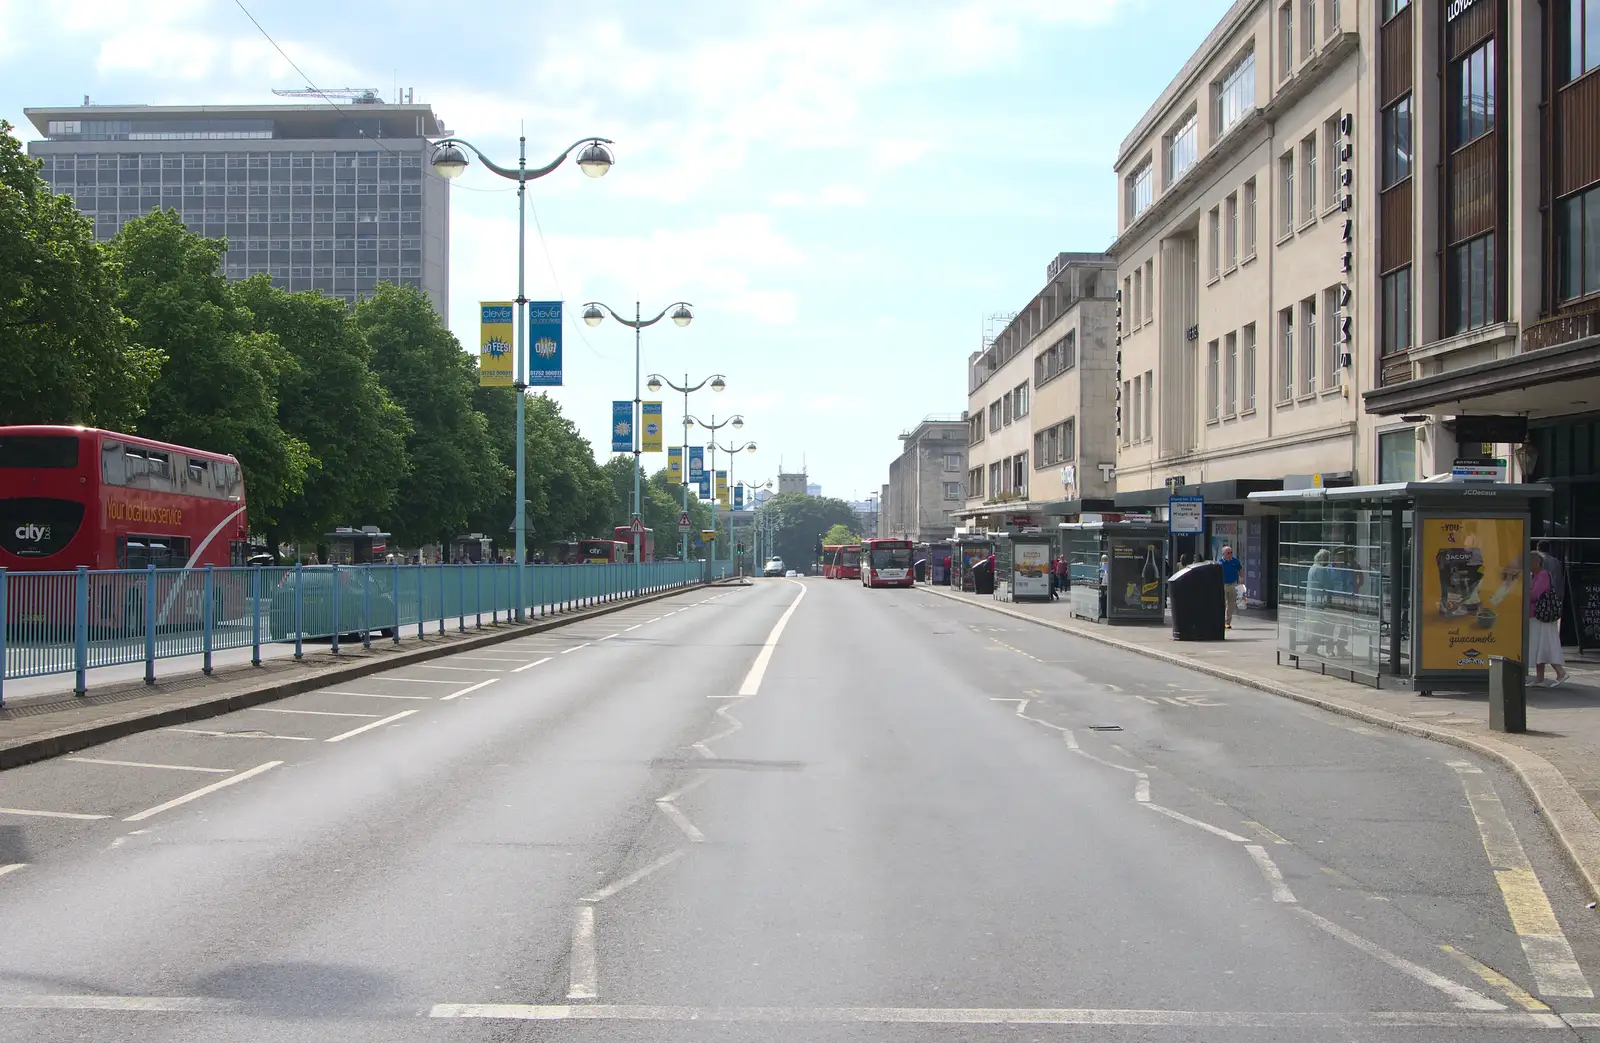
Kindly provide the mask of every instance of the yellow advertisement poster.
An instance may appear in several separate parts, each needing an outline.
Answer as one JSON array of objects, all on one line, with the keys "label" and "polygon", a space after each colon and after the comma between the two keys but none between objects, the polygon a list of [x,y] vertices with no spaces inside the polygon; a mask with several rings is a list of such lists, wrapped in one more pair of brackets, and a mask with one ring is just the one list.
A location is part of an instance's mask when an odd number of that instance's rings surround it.
[{"label": "yellow advertisement poster", "polygon": [[715,495],[719,505],[725,507],[729,506],[729,490],[726,471],[717,471],[715,475]]},{"label": "yellow advertisement poster", "polygon": [[642,406],[642,453],[662,452],[663,448],[662,401],[643,401]]},{"label": "yellow advertisement poster", "polygon": [[1487,670],[1492,654],[1522,661],[1526,602],[1523,571],[1526,534],[1523,518],[1426,518],[1421,520],[1420,668],[1424,671],[1454,671]]},{"label": "yellow advertisement poster", "polygon": [[683,484],[682,447],[672,447],[668,449],[667,479],[669,484],[674,485]]},{"label": "yellow advertisement poster", "polygon": [[514,385],[513,330],[514,302],[480,302],[480,387],[510,387]]}]

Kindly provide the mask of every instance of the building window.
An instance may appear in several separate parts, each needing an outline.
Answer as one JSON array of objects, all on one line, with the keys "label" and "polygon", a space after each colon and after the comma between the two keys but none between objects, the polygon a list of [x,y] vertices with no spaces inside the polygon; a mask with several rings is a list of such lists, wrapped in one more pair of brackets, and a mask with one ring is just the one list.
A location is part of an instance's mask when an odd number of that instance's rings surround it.
[{"label": "building window", "polygon": [[1411,176],[1413,156],[1412,135],[1412,96],[1408,94],[1382,111],[1381,143],[1382,187],[1386,189]]},{"label": "building window", "polygon": [[962,498],[962,487],[960,482],[947,482],[943,482],[943,494],[945,500],[958,500]]},{"label": "building window", "polygon": [[1301,344],[1300,363],[1301,395],[1313,395],[1317,388],[1317,365],[1316,358],[1318,349],[1317,330],[1317,302],[1315,296],[1303,300],[1300,305],[1301,322],[1300,337]]},{"label": "building window", "polygon": [[1221,137],[1255,108],[1255,64],[1253,51],[1240,58],[1218,83],[1215,89],[1215,99],[1213,119],[1215,139]]},{"label": "building window", "polygon": [[1494,92],[1495,63],[1493,49],[1495,42],[1492,38],[1455,63],[1451,73],[1454,80],[1453,118],[1455,147],[1460,147],[1493,130],[1495,125]]},{"label": "building window", "polygon": [[1339,338],[1343,317],[1339,302],[1340,287],[1332,287],[1324,290],[1322,349],[1321,386],[1325,392],[1337,387],[1341,343]]},{"label": "building window", "polygon": [[1569,82],[1580,77],[1600,66],[1600,0],[1569,0],[1570,14],[1568,25],[1568,60],[1566,65]]},{"label": "building window", "polygon": [[1154,391],[1153,370],[1146,370],[1144,377],[1144,388],[1145,398],[1143,414],[1143,438],[1147,441],[1152,439],[1154,407]]},{"label": "building window", "polygon": [[1197,130],[1198,126],[1196,114],[1191,112],[1187,116],[1168,137],[1166,145],[1166,184],[1170,185],[1178,180],[1197,161]]},{"label": "building window", "polygon": [[1306,61],[1315,53],[1317,42],[1316,0],[1303,0],[1301,20],[1301,60]]},{"label": "building window", "polygon": [[1243,254],[1246,259],[1254,258],[1257,251],[1257,192],[1255,179],[1250,179],[1243,185]]},{"label": "building window", "polygon": [[1336,112],[1323,123],[1323,134],[1321,194],[1324,207],[1331,206],[1337,201],[1339,192],[1338,175],[1341,163],[1340,156],[1340,146],[1341,138],[1339,125],[1340,114]]},{"label": "building window", "polygon": [[1017,494],[1026,497],[1028,489],[1028,478],[1027,469],[1029,456],[1027,452],[1016,454],[1012,461],[1013,489]]},{"label": "building window", "polygon": [[1600,186],[1558,201],[1556,209],[1557,283],[1561,301],[1569,301],[1600,292]]},{"label": "building window", "polygon": [[1209,211],[1208,244],[1208,254],[1209,274],[1211,279],[1220,278],[1221,262],[1221,216],[1219,208],[1214,207]]},{"label": "building window", "polygon": [[1280,311],[1278,317],[1278,357],[1279,369],[1276,393],[1277,401],[1280,405],[1289,403],[1293,399],[1294,341],[1294,322],[1292,307]]},{"label": "building window", "polygon": [[1007,490],[1005,482],[1006,472],[1002,463],[997,462],[990,465],[989,470],[989,496],[996,497],[1003,495]]},{"label": "building window", "polygon": [[1141,303],[1142,295],[1142,267],[1135,270],[1132,276],[1132,294],[1131,301],[1133,318],[1136,326],[1142,325],[1143,311]]},{"label": "building window", "polygon": [[1302,201],[1301,223],[1311,222],[1316,215],[1318,179],[1317,180],[1318,148],[1316,136],[1312,134],[1303,139],[1300,144],[1302,167],[1300,182]]},{"label": "building window", "polygon": [[1060,440],[1060,450],[1059,463],[1070,463],[1076,460],[1075,427],[1075,418],[1070,418],[1060,425],[1061,431]]},{"label": "building window", "polygon": [[1278,13],[1278,45],[1280,68],[1280,80],[1287,80],[1291,74],[1294,66],[1294,51],[1293,0],[1280,6]]},{"label": "building window", "polygon": [[1121,441],[1124,446],[1131,444],[1132,418],[1132,381],[1124,380],[1122,386],[1121,401],[1119,407],[1119,421],[1121,428]]},{"label": "building window", "polygon": [[1237,193],[1228,195],[1224,202],[1223,213],[1223,253],[1226,270],[1230,270],[1237,266],[1238,256],[1239,220]]},{"label": "building window", "polygon": [[1014,419],[1014,396],[1008,393],[1002,397],[1001,401],[1002,409],[1002,419],[1003,425],[1010,425]]},{"label": "building window", "polygon": [[1233,417],[1237,411],[1238,348],[1238,334],[1230,331],[1224,339],[1224,353],[1222,375],[1222,411],[1224,417]]},{"label": "building window", "polygon": [[1324,36],[1331,40],[1341,32],[1340,0],[1327,0],[1325,11],[1326,25]]},{"label": "building window", "polygon": [[1412,345],[1412,289],[1411,280],[1412,270],[1409,265],[1384,276],[1381,281],[1381,328],[1382,351],[1385,356],[1407,351]]},{"label": "building window", "polygon": [[1280,202],[1281,216],[1280,235],[1287,235],[1293,232],[1295,215],[1295,176],[1293,151],[1283,153],[1279,160]]},{"label": "building window", "polygon": [[1135,441],[1142,440],[1140,434],[1142,427],[1143,385],[1143,376],[1135,376],[1133,380],[1132,405],[1132,425]]},{"label": "building window", "polygon": [[1207,419],[1211,422],[1219,421],[1220,401],[1220,341],[1214,339],[1209,342],[1207,352],[1206,375],[1205,373],[1207,396]]},{"label": "building window", "polygon": [[1410,0],[1383,0],[1382,6],[1383,10],[1383,21],[1386,21],[1393,17],[1410,5]]},{"label": "building window", "polygon": [[1378,479],[1380,483],[1410,482],[1417,480],[1416,461],[1416,438],[1412,427],[1400,431],[1384,432],[1378,434],[1379,461],[1378,466]]},{"label": "building window", "polygon": [[991,431],[997,431],[1004,425],[1003,407],[1001,402],[997,400],[989,406],[989,417],[988,426]]},{"label": "building window", "polygon": [[1130,221],[1142,214],[1153,203],[1153,169],[1148,161],[1128,177],[1128,212]]},{"label": "building window", "polygon": [[1240,400],[1243,412],[1253,412],[1256,407],[1256,375],[1257,371],[1256,348],[1257,337],[1255,323],[1245,325],[1240,334],[1241,347],[1240,352]]},{"label": "building window", "polygon": [[1029,384],[1025,382],[1015,388],[1013,394],[1014,404],[1013,413],[1016,420],[1027,416],[1029,412]]},{"label": "building window", "polygon": [[1121,299],[1126,320],[1123,326],[1130,331],[1137,328],[1137,321],[1138,317],[1137,310],[1132,307],[1132,276],[1124,277]]},{"label": "building window", "polygon": [[1144,321],[1148,323],[1153,321],[1153,307],[1155,284],[1153,260],[1147,260],[1144,266],[1144,290],[1143,309]]},{"label": "building window", "polygon": [[1450,318],[1450,334],[1483,327],[1495,320],[1495,234],[1491,232],[1451,248],[1449,256]]},{"label": "building window", "polygon": [[984,471],[982,467],[971,469],[968,473],[968,486],[972,497],[982,497],[984,492]]}]

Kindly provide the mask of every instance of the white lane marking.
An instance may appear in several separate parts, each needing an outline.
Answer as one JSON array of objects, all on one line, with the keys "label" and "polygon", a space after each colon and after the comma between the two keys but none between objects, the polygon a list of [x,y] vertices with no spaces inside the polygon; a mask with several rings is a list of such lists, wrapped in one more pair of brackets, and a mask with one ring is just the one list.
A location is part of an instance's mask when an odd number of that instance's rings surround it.
[{"label": "white lane marking", "polygon": [[1148,803],[1150,799],[1150,783],[1147,775],[1142,772],[1138,774],[1135,789],[1135,802]]},{"label": "white lane marking", "polygon": [[0,807],[0,815],[10,815],[30,817],[57,818],[75,820],[96,820],[109,818],[109,815],[101,814],[89,814]]},{"label": "white lane marking", "polygon": [[124,767],[131,767],[222,774],[231,774],[233,769],[132,761],[71,756],[62,759],[67,761]]},{"label": "white lane marking", "polygon": [[545,657],[527,664],[527,665],[516,668],[511,671],[513,673],[520,673],[551,661],[552,657]]},{"label": "white lane marking", "polygon": [[603,636],[597,640],[601,641],[601,642],[615,638],[621,635],[618,633],[614,633]]},{"label": "white lane marking", "polygon": [[1003,702],[1014,702],[1018,704],[1014,715],[1026,718],[1025,711],[1031,700],[1026,698],[990,697],[990,701]]},{"label": "white lane marking", "polygon": [[319,694],[372,698],[432,701],[434,697],[416,695],[371,693],[324,689]]},{"label": "white lane marking", "polygon": [[632,873],[580,899],[583,903],[596,903],[614,896],[681,858],[685,852],[681,849],[675,849]]},{"label": "white lane marking", "polygon": [[1296,898],[1286,883],[1279,868],[1266,852],[1262,846],[1255,844],[1246,844],[1246,849],[1256,863],[1271,888],[1273,901],[1279,903],[1297,903]]},{"label": "white lane marking", "polygon": [[268,739],[299,741],[316,741],[314,737],[281,735],[258,732],[230,732],[172,727],[164,730],[174,732],[212,737],[233,738]]},{"label": "white lane marking", "polygon": [[739,696],[753,696],[757,694],[776,646],[784,630],[806,594],[806,586],[796,582],[801,591],[773,627],[739,689]]},{"label": "white lane marking", "polygon": [[663,617],[659,616],[645,621],[646,624],[655,622],[660,621]]},{"label": "white lane marking", "polygon": [[637,624],[632,626],[627,627],[624,632],[630,632],[634,630],[638,629],[644,624]]},{"label": "white lane marking", "polygon": [[350,730],[324,740],[326,742],[339,742],[349,738],[380,727],[411,715],[419,711],[414,709],[401,711],[390,716]]},{"label": "white lane marking", "polygon": [[593,1004],[553,1005],[442,1003],[431,1007],[431,1018],[555,1021],[573,1020],[651,1022],[938,1024],[1113,1026],[1204,1028],[1348,1029],[1405,1027],[1490,1030],[1521,1028],[1564,1029],[1569,1024],[1600,1024],[1600,1015],[1580,1014],[1566,1016],[1516,1011],[1485,1012],[1442,1011],[1325,1013],[1053,1008],[881,1008],[703,1007]]},{"label": "white lane marking", "polygon": [[569,989],[567,995],[568,1000],[593,999],[597,997],[598,980],[595,910],[593,904],[580,904],[576,908],[571,938],[569,966]]},{"label": "white lane marking", "polygon": [[589,646],[593,642],[584,642],[584,643],[561,650],[558,654],[565,655]]},{"label": "white lane marking", "polygon": [[1242,824],[1249,826],[1276,845],[1289,845],[1290,841],[1258,822],[1251,820],[1243,820]]},{"label": "white lane marking", "polygon": [[707,759],[718,759],[716,754],[707,747],[704,742],[696,742],[690,747]]},{"label": "white lane marking", "polygon": [[17,1010],[131,1011],[140,1012],[224,1012],[237,1009],[237,1002],[202,997],[122,996],[98,995],[24,995],[20,996],[0,996],[0,1009]]},{"label": "white lane marking", "polygon": [[284,714],[327,716],[354,718],[373,718],[381,715],[377,714],[331,711],[321,711],[286,708],[260,707],[251,707],[259,712],[270,712]]},{"label": "white lane marking", "polygon": [[24,868],[29,864],[25,863],[13,863],[11,864],[0,865],[0,876],[9,874]]},{"label": "white lane marking", "polygon": [[702,773],[697,775],[679,788],[657,798],[657,802],[674,802],[683,796],[709,781],[711,775]]},{"label": "white lane marking", "polygon": [[499,678],[491,678],[451,693],[442,697],[439,701],[450,701],[462,696],[486,687],[497,682]]},{"label": "white lane marking", "polygon": [[657,806],[688,838],[691,842],[698,843],[704,842],[705,836],[674,803],[658,799]]},{"label": "white lane marking", "polygon": [[1501,973],[1479,962],[1469,954],[1446,944],[1440,944],[1440,949],[1446,952],[1487,984],[1499,991],[1525,1010],[1541,1012],[1551,1010],[1548,1006],[1537,999]]},{"label": "white lane marking", "polygon": [[480,668],[425,664],[419,664],[420,668],[461,672],[495,673],[495,674],[509,672],[502,668]]},{"label": "white lane marking", "polygon": [[1506,1009],[1504,1005],[1470,988],[1442,976],[1431,970],[1397,955],[1298,904],[1293,911],[1303,916],[1320,929],[1398,971],[1446,994],[1459,1008],[1478,1011],[1502,1011]]},{"label": "white lane marking", "polygon": [[373,675],[366,680],[389,682],[433,684],[443,684],[448,685],[460,683],[457,680],[422,678],[388,677]]},{"label": "white lane marking", "polygon": [[1208,823],[1198,820],[1169,808],[1153,803],[1146,803],[1139,805],[1181,822],[1194,826],[1234,842],[1243,843],[1248,843],[1248,838],[1244,837]]},{"label": "white lane marking", "polygon": [[1600,1028],[1600,1013],[1575,1012],[1561,1016],[1564,1021],[1573,1028]]},{"label": "white lane marking", "polygon": [[1449,762],[1461,780],[1480,831],[1481,839],[1511,921],[1521,943],[1539,994],[1558,997],[1592,998],[1594,994],[1581,968],[1489,775],[1468,762]]},{"label": "white lane marking", "polygon": [[123,822],[134,822],[141,821],[219,790],[246,780],[281,765],[284,761],[270,761],[185,794],[161,804],[124,818]]},{"label": "white lane marking", "polygon": [[464,655],[459,654],[451,656],[451,658],[469,661],[492,661],[497,662],[520,663],[526,662],[526,658],[516,657],[504,657],[484,656]]}]

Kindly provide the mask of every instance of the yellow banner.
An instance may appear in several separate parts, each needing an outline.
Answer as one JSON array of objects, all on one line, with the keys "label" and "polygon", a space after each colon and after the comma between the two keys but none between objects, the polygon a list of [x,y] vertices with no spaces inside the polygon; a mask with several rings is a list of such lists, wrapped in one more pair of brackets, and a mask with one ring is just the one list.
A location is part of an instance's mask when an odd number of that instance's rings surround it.
[{"label": "yellow banner", "polygon": [[726,471],[717,471],[715,475],[715,496],[719,505],[725,507],[729,506],[729,490]]},{"label": "yellow banner", "polygon": [[642,406],[642,453],[663,452],[662,401],[643,401]]},{"label": "yellow banner", "polygon": [[669,484],[676,485],[682,484],[683,480],[682,455],[682,447],[670,447],[668,451],[667,478]]},{"label": "yellow banner", "polygon": [[480,387],[510,387],[514,385],[513,324],[514,302],[480,302]]},{"label": "yellow banner", "polygon": [[1519,518],[1424,518],[1421,523],[1420,668],[1424,671],[1456,671],[1487,670],[1491,654],[1522,661],[1526,608],[1524,555],[1526,537],[1524,520]]}]

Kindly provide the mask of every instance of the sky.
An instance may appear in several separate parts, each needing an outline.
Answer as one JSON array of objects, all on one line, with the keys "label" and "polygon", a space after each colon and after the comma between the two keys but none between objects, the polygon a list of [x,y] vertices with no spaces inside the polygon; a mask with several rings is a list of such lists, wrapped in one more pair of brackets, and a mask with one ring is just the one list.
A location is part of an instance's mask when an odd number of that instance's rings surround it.
[{"label": "sky", "polygon": [[[605,459],[612,400],[634,397],[633,332],[614,322],[590,330],[575,321],[584,301],[600,300],[631,316],[636,299],[650,316],[679,299],[694,304],[695,321],[685,329],[664,321],[642,335],[642,371],[695,381],[722,373],[728,390],[695,394],[689,411],[706,420],[743,416],[743,430],[722,429],[723,444],[755,441],[759,451],[740,453],[732,477],[758,483],[803,466],[827,495],[864,500],[884,483],[901,434],[929,414],[958,415],[965,407],[965,358],[980,346],[988,315],[1020,310],[1044,284],[1046,264],[1060,251],[1102,251],[1115,236],[1115,149],[1228,7],[1226,0],[718,0],[439,4],[409,0],[354,5],[285,0],[0,0],[0,116],[31,137],[24,107],[82,102],[172,104],[274,103],[271,88],[403,87],[496,162],[514,163],[519,129],[527,134],[531,166],[545,163],[584,135],[612,137],[617,164],[604,179],[589,179],[570,164],[530,186],[528,297],[567,301],[565,387],[552,393]],[[451,188],[450,326],[465,346],[478,344],[476,302],[515,296],[517,227],[514,187],[474,164]],[[667,440],[681,431],[682,397],[664,396]]]}]

